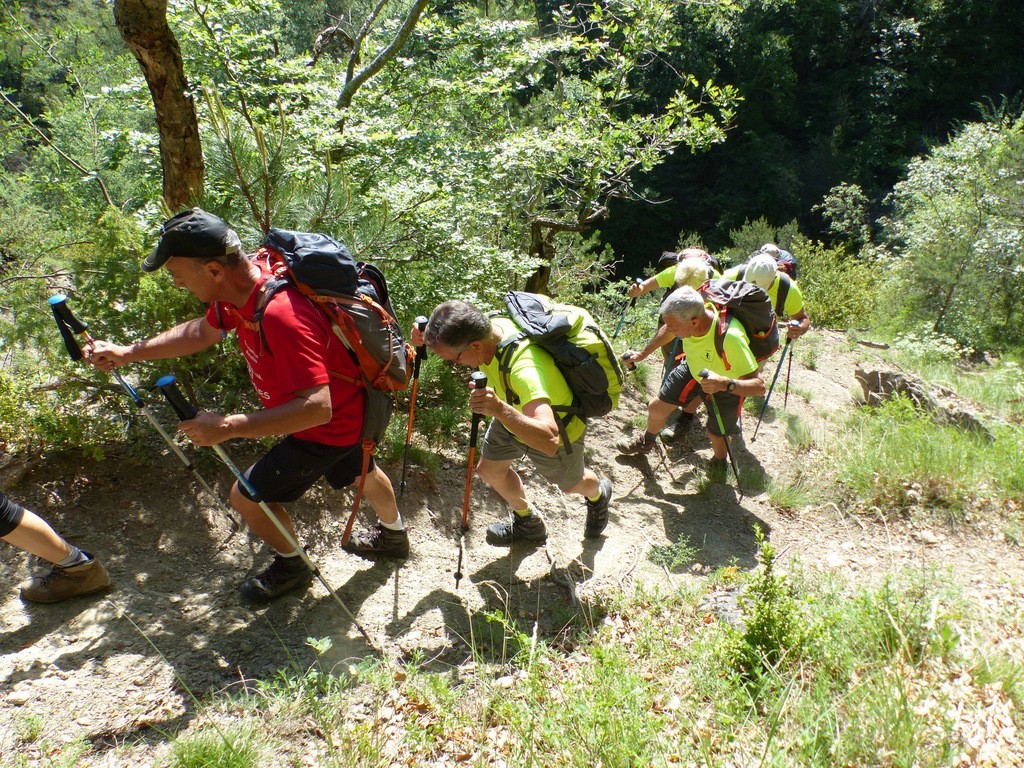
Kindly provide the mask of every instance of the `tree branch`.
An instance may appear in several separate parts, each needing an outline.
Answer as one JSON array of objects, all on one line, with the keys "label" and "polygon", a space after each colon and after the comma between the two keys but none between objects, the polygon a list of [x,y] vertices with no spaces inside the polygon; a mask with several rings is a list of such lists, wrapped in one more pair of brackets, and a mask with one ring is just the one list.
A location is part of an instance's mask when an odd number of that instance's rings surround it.
[{"label": "tree branch", "polygon": [[348,109],[357,90],[370,78],[383,68],[397,53],[409,38],[429,0],[416,0],[410,10],[394,39],[370,64],[358,73],[353,74],[355,60],[370,25],[387,0],[382,0],[357,37],[350,59],[346,81],[338,100],[338,106],[342,109]]}]

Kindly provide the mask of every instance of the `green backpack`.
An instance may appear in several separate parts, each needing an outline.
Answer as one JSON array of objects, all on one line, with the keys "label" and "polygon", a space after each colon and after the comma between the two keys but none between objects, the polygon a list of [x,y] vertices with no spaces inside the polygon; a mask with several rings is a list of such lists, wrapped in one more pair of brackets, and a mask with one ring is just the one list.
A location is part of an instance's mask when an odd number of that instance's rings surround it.
[{"label": "green backpack", "polygon": [[521,331],[499,342],[496,353],[509,403],[516,406],[520,401],[509,385],[510,364],[515,350],[525,341],[539,345],[550,354],[574,395],[571,406],[551,406],[560,416],[559,423],[563,443],[571,452],[564,428],[574,416],[584,420],[607,415],[617,406],[623,379],[622,372],[607,336],[585,309],[571,305],[560,304],[545,296],[524,292],[510,292],[505,295],[507,315]]}]

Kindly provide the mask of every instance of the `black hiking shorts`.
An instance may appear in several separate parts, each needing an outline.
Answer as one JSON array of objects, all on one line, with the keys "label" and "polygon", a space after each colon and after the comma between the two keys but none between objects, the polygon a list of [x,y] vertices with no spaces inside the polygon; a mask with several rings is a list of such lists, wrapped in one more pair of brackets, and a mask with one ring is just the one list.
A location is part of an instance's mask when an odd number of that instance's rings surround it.
[{"label": "black hiking shorts", "polygon": [[[244,474],[262,501],[284,503],[298,500],[321,476],[336,490],[352,484],[361,475],[362,451],[360,444],[349,446],[333,446],[308,441],[289,436],[274,446]],[[251,500],[256,501],[239,483],[241,494]],[[368,472],[375,467],[371,456]]]},{"label": "black hiking shorts", "polygon": [[12,532],[20,525],[24,515],[24,508],[12,500],[0,490],[0,537],[6,536]]},{"label": "black hiking shorts", "polygon": [[[708,413],[707,428],[712,435],[723,436],[709,396],[705,394],[699,383],[691,374],[685,361],[669,372],[662,384],[658,397],[661,401],[681,407],[686,411],[692,413],[696,412],[698,401],[703,400]],[[741,406],[744,398],[736,394],[722,391],[715,394],[714,401],[720,413],[725,436],[737,432]]]}]

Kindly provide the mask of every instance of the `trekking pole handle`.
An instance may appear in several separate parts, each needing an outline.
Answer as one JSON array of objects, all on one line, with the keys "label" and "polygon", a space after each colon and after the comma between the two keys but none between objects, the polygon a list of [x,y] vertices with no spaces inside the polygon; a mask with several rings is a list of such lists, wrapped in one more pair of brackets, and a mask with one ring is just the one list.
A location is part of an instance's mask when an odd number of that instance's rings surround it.
[{"label": "trekking pole handle", "polygon": [[[632,282],[632,284],[638,286],[636,287],[642,288],[644,282],[643,278],[639,277],[635,277]],[[630,308],[636,307],[635,306],[639,297],[639,296],[632,298],[630,302]]]},{"label": "trekking pole handle", "polygon": [[699,371],[698,376],[698,377],[702,379],[707,377],[711,372],[708,368],[704,368]]},{"label": "trekking pole handle", "polygon": [[[424,332],[428,321],[428,317],[420,315],[416,317],[414,321],[414,325],[420,332]],[[417,361],[426,357],[426,346],[424,344],[416,347],[416,355]]]},{"label": "trekking pole handle", "polygon": [[54,313],[57,317],[68,325],[74,333],[80,334],[86,333],[87,329],[86,325],[77,319],[70,309],[67,304],[67,296],[62,294],[55,294],[48,301]]},{"label": "trekking pole handle", "polygon": [[156,385],[159,388],[173,408],[181,421],[193,419],[198,414],[198,409],[191,403],[188,400],[180,390],[176,382],[176,377],[172,374],[163,377],[157,380]]},{"label": "trekking pole handle", "polygon": [[637,368],[636,364],[633,360],[635,353],[628,349],[626,352],[622,354],[621,359],[627,371],[633,371]]},{"label": "trekking pole handle", "polygon": [[75,338],[75,334],[85,334],[87,344],[90,339],[86,331],[86,326],[76,319],[67,305],[67,297],[62,294],[56,294],[48,300],[67,352],[74,362],[83,359],[84,355],[78,342]]},{"label": "trekking pole handle", "polygon": [[[483,414],[474,414],[471,427],[471,434],[470,443],[471,447],[476,447],[479,425],[483,418]],[[473,385],[476,390],[480,390],[487,387],[487,375],[478,371],[471,374],[471,380]]]}]

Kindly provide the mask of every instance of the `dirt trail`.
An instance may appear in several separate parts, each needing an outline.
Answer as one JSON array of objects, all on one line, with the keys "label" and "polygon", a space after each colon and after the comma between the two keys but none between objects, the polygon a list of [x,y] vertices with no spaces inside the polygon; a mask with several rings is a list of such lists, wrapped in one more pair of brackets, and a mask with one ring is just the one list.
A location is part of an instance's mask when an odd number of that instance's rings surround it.
[{"label": "dirt trail", "polygon": [[[171,454],[144,465],[127,452],[98,463],[51,456],[36,466],[13,492],[20,501],[43,514],[70,539],[98,553],[118,586],[105,600],[80,599],[49,607],[22,605],[12,586],[30,574],[25,556],[9,547],[0,548],[0,756],[42,757],[18,741],[18,722],[31,713],[45,718],[41,738],[54,746],[85,737],[96,749],[81,765],[136,765],[149,763],[151,745],[114,753],[112,747],[153,725],[171,734],[187,726],[196,715],[185,688],[198,695],[269,675],[286,664],[308,665],[313,659],[306,638],[332,637],[331,663],[365,657],[368,646],[320,585],[255,612],[240,605],[234,590],[250,569],[264,563],[267,555],[242,532],[234,533],[212,499],[197,500],[194,484]],[[733,564],[745,569],[756,566],[755,522],[767,531],[785,558],[840,571],[858,583],[906,566],[954,566],[977,597],[1003,596],[1024,574],[1019,554],[983,532],[918,529],[845,514],[834,502],[794,513],[775,510],[765,494],[739,499],[734,484],[718,484],[699,495],[695,468],[711,451],[701,429],[692,429],[686,444],[669,448],[667,460],[617,457],[613,445],[644,405],[636,391],[626,395],[616,415],[593,426],[587,443],[590,465],[615,483],[611,522],[600,542],[583,539],[583,500],[565,497],[525,468],[529,492],[548,518],[549,546],[503,550],[485,544],[484,527],[505,511],[500,499],[476,483],[471,530],[465,535],[464,578],[456,591],[459,521],[465,477],[462,448],[454,443],[434,484],[415,467],[400,506],[411,531],[414,553],[404,567],[358,560],[338,548],[349,498],[319,487],[293,508],[300,534],[328,580],[365,628],[396,658],[416,653],[449,665],[466,659],[470,611],[487,606],[537,624],[542,636],[553,638],[575,612],[576,597],[644,582],[669,587],[670,576],[646,557],[651,546],[674,543],[684,534],[699,550],[699,566],[670,580],[699,579],[718,566]],[[799,353],[794,364],[788,410],[801,418],[819,439],[851,408],[855,357],[841,334],[817,331],[806,343],[817,348],[812,371]],[[811,465],[808,453],[796,454],[785,437],[785,420],[768,418],[754,444],[736,446],[742,466],[760,465],[775,480],[790,481]],[[227,471],[203,453],[202,472],[223,495],[231,483]],[[244,443],[228,446],[240,465],[247,459]],[[757,419],[744,413],[744,429],[749,436]],[[782,408],[782,379],[771,403]],[[477,638],[486,624],[474,621]]]}]

